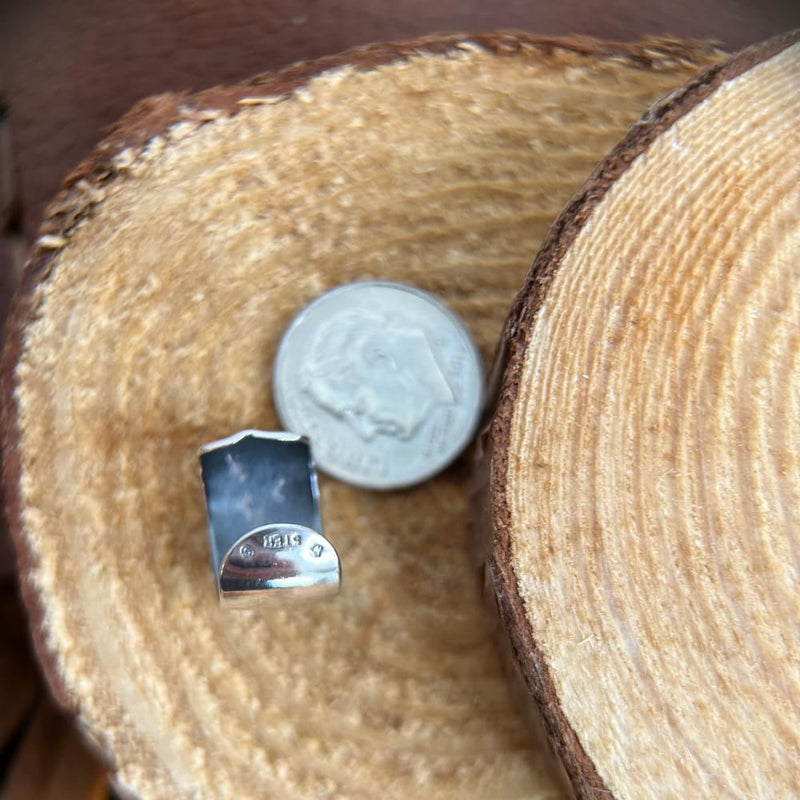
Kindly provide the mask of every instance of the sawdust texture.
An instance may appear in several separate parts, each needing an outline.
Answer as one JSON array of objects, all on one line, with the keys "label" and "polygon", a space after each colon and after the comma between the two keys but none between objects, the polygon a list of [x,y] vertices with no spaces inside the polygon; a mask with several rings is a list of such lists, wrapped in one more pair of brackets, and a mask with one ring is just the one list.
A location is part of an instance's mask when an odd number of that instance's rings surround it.
[{"label": "sawdust texture", "polygon": [[275,429],[277,422],[271,398],[271,367],[279,337],[296,312],[323,291],[350,280],[378,278],[409,282],[437,294],[466,321],[485,359],[491,357],[506,311],[548,226],[597,161],[654,100],[720,56],[712,50],[683,59],[653,51],[650,61],[581,47],[529,46],[491,50],[468,44],[449,52],[413,54],[365,71],[344,66],[326,71],[276,100],[251,89],[235,107],[216,114],[214,105],[117,154],[102,182],[90,176],[69,197],[85,192],[62,231],[47,233],[48,269],[35,289],[15,376],[16,451],[19,462],[18,536],[41,617],[40,644],[53,683],[112,762],[121,786],[141,798],[541,798],[561,796],[508,691],[465,552],[466,476],[459,467],[413,491],[387,494],[365,492],[322,479],[324,529],[343,558],[344,591],[334,602],[227,611],[218,607],[210,570],[197,447],[244,427]]},{"label": "sawdust texture", "polygon": [[656,138],[609,188],[560,258],[551,284],[528,329],[509,435],[505,497],[509,514],[510,560],[538,656],[536,672],[549,680],[549,694],[609,793],[616,797],[793,797],[800,794],[800,592],[800,472],[797,453],[800,430],[800,156],[800,43],[785,48],[720,85]]}]

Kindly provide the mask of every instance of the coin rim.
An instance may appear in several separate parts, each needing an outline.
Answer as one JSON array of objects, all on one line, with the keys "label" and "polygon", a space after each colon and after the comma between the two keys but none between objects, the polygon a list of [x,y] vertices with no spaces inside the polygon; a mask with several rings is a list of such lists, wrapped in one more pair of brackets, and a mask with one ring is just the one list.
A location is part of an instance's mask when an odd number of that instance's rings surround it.
[{"label": "coin rim", "polygon": [[464,341],[474,361],[477,373],[477,392],[475,396],[475,404],[461,435],[457,440],[458,444],[447,457],[409,479],[381,480],[356,480],[344,470],[329,468],[314,450],[314,440],[309,436],[312,455],[319,471],[338,480],[358,487],[376,490],[388,490],[408,488],[422,483],[450,466],[464,451],[474,436],[482,415],[485,399],[485,370],[481,355],[464,323],[445,303],[431,293],[414,286],[398,282],[378,280],[361,280],[340,285],[323,293],[302,308],[295,316],[282,335],[275,357],[272,376],[273,388],[273,399],[280,422],[287,430],[291,430],[284,390],[279,376],[288,348],[288,344],[294,333],[305,321],[312,309],[328,300],[331,296],[365,288],[383,287],[402,291],[416,296],[432,305],[449,319]]}]

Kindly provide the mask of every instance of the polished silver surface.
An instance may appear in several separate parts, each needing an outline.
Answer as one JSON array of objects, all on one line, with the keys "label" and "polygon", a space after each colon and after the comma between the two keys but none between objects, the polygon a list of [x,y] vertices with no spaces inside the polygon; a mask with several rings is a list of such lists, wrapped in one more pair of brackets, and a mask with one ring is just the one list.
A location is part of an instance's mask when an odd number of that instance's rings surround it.
[{"label": "polished silver surface", "polygon": [[335,548],[322,536],[316,475],[307,439],[299,435],[248,430],[204,446],[199,450],[206,501],[211,557],[220,601],[243,603],[270,597],[310,597],[336,593],[340,584],[340,564]]},{"label": "polished silver surface", "polygon": [[284,427],[309,437],[315,461],[328,474],[358,486],[377,489],[403,488],[427,479],[454,461],[471,439],[481,413],[483,376],[479,354],[460,320],[434,297],[413,287],[389,282],[360,282],[343,286],[319,297],[297,316],[283,336],[274,366],[275,404]]}]

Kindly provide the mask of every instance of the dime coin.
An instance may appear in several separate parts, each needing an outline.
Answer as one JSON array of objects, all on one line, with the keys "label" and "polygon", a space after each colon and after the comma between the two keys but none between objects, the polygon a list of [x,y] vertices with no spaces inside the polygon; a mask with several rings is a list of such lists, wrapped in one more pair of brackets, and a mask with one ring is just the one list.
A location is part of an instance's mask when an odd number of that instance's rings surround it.
[{"label": "dime coin", "polygon": [[284,429],[308,436],[318,468],[339,479],[365,488],[388,489],[407,487],[433,476],[456,458],[472,438],[482,407],[482,372],[479,354],[459,319],[432,295],[406,285],[384,282],[360,282],[342,286],[319,297],[297,316],[281,339],[274,370],[275,403]]}]

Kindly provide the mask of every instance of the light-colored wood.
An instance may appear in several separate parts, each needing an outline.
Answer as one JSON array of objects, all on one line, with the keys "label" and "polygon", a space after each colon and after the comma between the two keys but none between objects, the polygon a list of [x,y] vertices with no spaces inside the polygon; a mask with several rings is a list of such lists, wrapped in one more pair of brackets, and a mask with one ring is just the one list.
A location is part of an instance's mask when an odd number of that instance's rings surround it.
[{"label": "light-colored wood", "polygon": [[[616,47],[578,40],[553,43],[507,35],[476,41],[403,49],[369,70],[370,55],[302,69],[323,74],[299,81],[276,97],[269,81],[201,97],[154,100],[122,123],[51,212],[28,282],[29,320],[17,313],[20,350],[14,375],[14,447],[9,449],[15,528],[27,569],[28,602],[41,620],[38,645],[53,685],[117,765],[119,785],[142,797],[287,798],[553,798],[560,794],[508,693],[464,549],[467,476],[462,466],[412,491],[380,495],[322,479],[322,512],[326,532],[343,558],[344,591],[331,603],[220,610],[210,572],[197,453],[199,445],[245,427],[276,428],[270,385],[272,361],[280,335],[295,313],[325,289],[356,279],[382,278],[413,283],[441,296],[466,322],[488,360],[510,302],[548,225],[598,160],[650,103],[720,56],[714,49],[662,42]],[[138,139],[127,131],[179,105],[180,120]]]},{"label": "light-colored wood", "polygon": [[800,430],[800,44],[794,35],[741,55],[711,80],[696,84],[652,112],[642,130],[631,134],[596,173],[553,231],[520,298],[496,430],[494,461],[495,588],[516,642],[521,668],[549,722],[555,741],[581,797],[595,797],[598,788],[614,797],[795,797],[800,795],[800,475],[797,452]]}]

